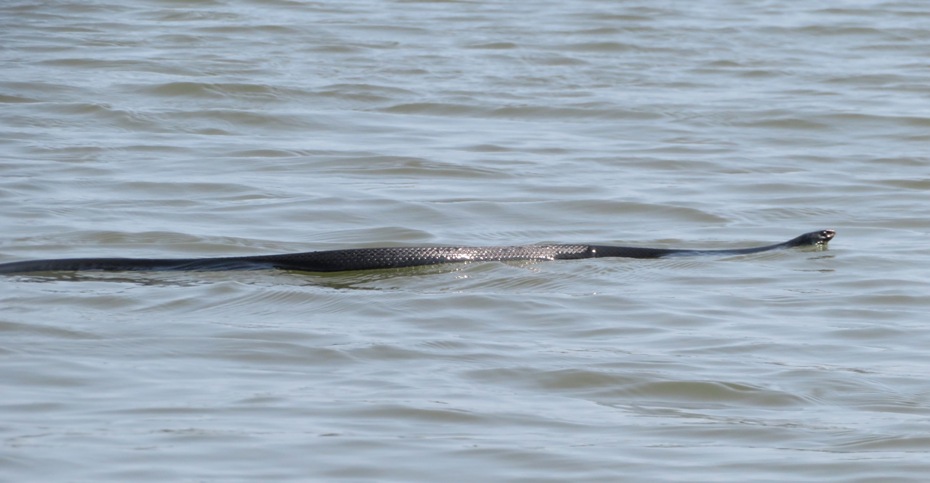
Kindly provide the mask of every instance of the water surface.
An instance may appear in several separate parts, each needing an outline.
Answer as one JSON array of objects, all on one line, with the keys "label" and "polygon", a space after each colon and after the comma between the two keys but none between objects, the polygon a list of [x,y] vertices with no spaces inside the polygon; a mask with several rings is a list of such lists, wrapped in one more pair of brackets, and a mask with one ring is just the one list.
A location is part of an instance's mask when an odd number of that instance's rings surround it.
[{"label": "water surface", "polygon": [[779,242],[814,229],[838,229],[829,251],[784,251],[737,257],[466,265],[324,275],[273,271],[206,273],[58,273],[0,278],[1,479],[13,481],[317,480],[676,481],[922,481],[930,468],[927,302],[930,109],[930,11],[919,1],[843,1],[820,5],[719,1],[704,2],[228,1],[100,2],[5,3],[0,9],[0,260],[88,256],[207,257],[354,247],[431,244],[588,243],[730,249]]}]

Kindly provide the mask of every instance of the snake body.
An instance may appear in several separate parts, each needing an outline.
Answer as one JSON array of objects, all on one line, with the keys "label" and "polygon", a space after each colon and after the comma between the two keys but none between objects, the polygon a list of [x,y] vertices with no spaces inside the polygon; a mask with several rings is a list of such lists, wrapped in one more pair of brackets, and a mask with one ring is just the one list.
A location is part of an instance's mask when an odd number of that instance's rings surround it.
[{"label": "snake body", "polygon": [[211,258],[150,259],[142,258],[85,258],[30,260],[0,264],[0,274],[64,271],[177,271],[194,270],[201,271],[277,269],[316,272],[330,272],[398,268],[449,263],[532,260],[560,260],[613,257],[648,259],[676,256],[701,255],[732,255],[749,254],[794,247],[824,247],[835,235],[835,230],[821,230],[804,234],[783,243],[751,248],[715,250],[701,250],[568,244],[477,247],[401,247],[349,249],[270,255]]}]

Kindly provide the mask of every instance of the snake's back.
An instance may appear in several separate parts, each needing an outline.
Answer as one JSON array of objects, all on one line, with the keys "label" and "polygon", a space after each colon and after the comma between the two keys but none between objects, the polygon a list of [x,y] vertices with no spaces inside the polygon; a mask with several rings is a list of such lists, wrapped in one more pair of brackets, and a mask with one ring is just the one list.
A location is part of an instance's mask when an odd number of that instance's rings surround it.
[{"label": "snake's back", "polygon": [[590,247],[586,245],[528,245],[524,246],[461,247],[396,247],[349,249],[254,257],[249,258],[263,263],[271,263],[275,268],[324,272],[408,267],[449,263],[492,261],[525,260],[548,260],[582,258],[591,258],[586,255]]}]

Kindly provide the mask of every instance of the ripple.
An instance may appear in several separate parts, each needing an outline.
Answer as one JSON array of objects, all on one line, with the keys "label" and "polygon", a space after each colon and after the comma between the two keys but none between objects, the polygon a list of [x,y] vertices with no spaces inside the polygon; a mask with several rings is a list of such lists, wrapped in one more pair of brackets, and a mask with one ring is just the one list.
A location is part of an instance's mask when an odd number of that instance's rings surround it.
[{"label": "ripple", "polygon": [[74,256],[208,256],[370,246],[438,244],[502,245],[545,242],[712,248],[771,243],[817,228],[836,227],[842,233],[827,252],[789,250],[746,256],[646,260],[602,259],[532,263],[481,263],[333,274],[278,271],[76,274],[0,277],[5,468],[11,480],[165,481],[189,478],[275,480],[333,479],[430,481],[453,475],[467,480],[622,481],[739,479],[754,473],[780,480],[925,479],[927,300],[927,126],[924,6],[911,0],[834,6],[741,2],[720,9],[697,2],[660,5],[632,2],[308,2],[287,1],[107,3],[54,1],[0,4],[5,80],[0,82],[0,156],[0,242],[4,260]]}]

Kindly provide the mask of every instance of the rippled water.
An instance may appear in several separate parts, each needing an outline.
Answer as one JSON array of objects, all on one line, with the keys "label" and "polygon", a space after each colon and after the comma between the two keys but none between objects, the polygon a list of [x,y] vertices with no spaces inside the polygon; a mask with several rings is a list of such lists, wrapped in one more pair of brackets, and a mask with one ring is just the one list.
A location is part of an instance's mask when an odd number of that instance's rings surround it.
[{"label": "rippled water", "polygon": [[740,257],[467,265],[324,275],[281,272],[54,274],[0,277],[1,479],[13,481],[421,480],[644,481],[920,481],[930,470],[930,333],[927,329],[930,177],[930,9],[918,1],[749,2],[217,1],[101,2],[6,2],[0,8],[0,260],[88,256],[192,257],[389,245],[571,243],[727,248],[779,242],[816,228],[838,229],[828,252],[784,251]]}]

